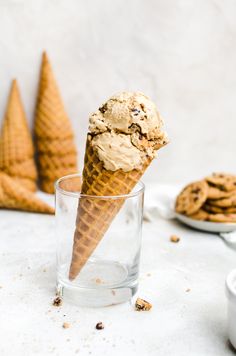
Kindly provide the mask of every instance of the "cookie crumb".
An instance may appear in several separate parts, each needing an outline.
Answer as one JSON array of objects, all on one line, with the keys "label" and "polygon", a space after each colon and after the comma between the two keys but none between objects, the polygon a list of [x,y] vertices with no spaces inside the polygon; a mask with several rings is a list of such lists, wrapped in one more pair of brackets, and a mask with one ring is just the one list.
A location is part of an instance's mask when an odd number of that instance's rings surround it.
[{"label": "cookie crumb", "polygon": [[103,281],[99,278],[96,278],[95,282],[97,283],[95,284],[101,284],[102,282]]},{"label": "cookie crumb", "polygon": [[143,299],[139,298],[138,297],[135,303],[135,310],[138,311],[148,311],[152,308],[152,304],[151,304],[147,301]]},{"label": "cookie crumb", "polygon": [[180,241],[180,237],[179,237],[175,235],[171,235],[170,237],[170,241],[174,243],[178,243]]},{"label": "cookie crumb", "polygon": [[150,277],[151,275],[151,273],[147,273],[146,276]]},{"label": "cookie crumb", "polygon": [[116,293],[113,289],[111,292],[114,297],[116,294]]},{"label": "cookie crumb", "polygon": [[52,304],[54,304],[52,305],[58,307],[62,305],[62,300],[59,296],[54,299]]},{"label": "cookie crumb", "polygon": [[151,222],[151,220],[146,216],[144,216],[143,219],[144,222]]},{"label": "cookie crumb", "polygon": [[187,293],[191,291],[190,287],[189,289],[188,287],[185,291],[186,293],[187,291]]},{"label": "cookie crumb", "polygon": [[68,322],[64,322],[62,326],[65,330],[66,329],[70,328],[70,324]]},{"label": "cookie crumb", "polygon": [[97,323],[95,328],[98,330],[100,330],[104,329],[104,324],[101,322],[99,322]]}]

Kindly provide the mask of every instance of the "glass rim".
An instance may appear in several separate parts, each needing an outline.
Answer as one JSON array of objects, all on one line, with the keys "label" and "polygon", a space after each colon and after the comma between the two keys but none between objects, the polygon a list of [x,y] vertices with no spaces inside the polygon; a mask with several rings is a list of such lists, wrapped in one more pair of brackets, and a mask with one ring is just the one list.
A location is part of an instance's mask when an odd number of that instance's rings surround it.
[{"label": "glass rim", "polygon": [[107,195],[101,196],[95,195],[83,194],[79,192],[72,192],[65,190],[64,189],[60,187],[60,182],[67,179],[78,177],[82,178],[82,174],[76,173],[75,174],[71,174],[69,175],[63,176],[57,180],[56,181],[54,185],[55,187],[55,191],[57,191],[64,195],[65,195],[78,198],[84,198],[103,199],[114,199],[129,198],[137,196],[144,192],[145,188],[145,184],[140,180],[138,181],[136,185],[140,185],[140,188],[133,192],[127,193],[129,194],[111,195]]}]

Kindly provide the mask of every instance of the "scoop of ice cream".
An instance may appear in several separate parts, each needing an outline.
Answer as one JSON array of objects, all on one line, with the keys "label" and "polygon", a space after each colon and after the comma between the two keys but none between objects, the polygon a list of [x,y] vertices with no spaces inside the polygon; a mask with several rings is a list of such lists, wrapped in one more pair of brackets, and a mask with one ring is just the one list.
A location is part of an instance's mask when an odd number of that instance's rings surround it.
[{"label": "scoop of ice cream", "polygon": [[164,131],[162,130],[163,122],[159,113],[155,105],[148,97],[141,93],[137,92],[123,92],[112,97],[95,112],[90,117],[90,123],[89,128],[91,141],[94,148],[97,152],[100,160],[104,162],[104,167],[108,170],[114,171],[120,169],[127,171],[134,169],[140,169],[146,156],[153,158],[158,149],[167,143],[167,137]]},{"label": "scoop of ice cream", "polygon": [[99,159],[105,163],[105,168],[108,170],[114,171],[119,169],[123,169],[125,171],[130,171],[130,166],[135,167],[139,167],[141,164],[141,157],[139,149],[134,146],[131,141],[129,135],[118,133],[118,134],[112,131],[110,132],[105,132],[101,134],[95,136],[92,141],[94,147],[96,147]]}]

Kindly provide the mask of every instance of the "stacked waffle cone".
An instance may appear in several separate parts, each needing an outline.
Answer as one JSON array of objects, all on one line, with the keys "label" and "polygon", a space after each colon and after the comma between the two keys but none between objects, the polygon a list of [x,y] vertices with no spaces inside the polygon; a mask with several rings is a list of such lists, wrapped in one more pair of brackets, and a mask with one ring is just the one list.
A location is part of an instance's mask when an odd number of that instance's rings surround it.
[{"label": "stacked waffle cone", "polygon": [[36,108],[35,121],[35,133],[37,152],[38,165],[40,181],[40,186],[42,190],[48,193],[54,193],[54,182],[62,176],[77,172],[77,158],[73,132],[68,118],[63,105],[59,90],[56,83],[47,55],[44,53],[43,55],[40,78]]},{"label": "stacked waffle cone", "polygon": [[[153,152],[167,143],[167,139],[165,135],[161,130],[161,120],[159,114],[148,98],[139,93],[122,93],[118,96],[114,96],[95,113],[90,116],[90,131],[87,140],[83,173],[82,193],[88,195],[80,198],[77,215],[71,263],[69,274],[69,280],[75,279],[90,257],[93,253],[125,201],[125,198],[116,199],[112,199],[112,196],[116,196],[129,194],[140,179],[150,164],[154,156],[151,152],[153,147]],[[134,121],[138,122],[136,114],[149,125],[154,118],[155,126],[155,135],[150,139],[150,133],[141,134],[139,125],[134,126]],[[134,163],[133,158],[137,157],[138,153],[140,156],[140,164]],[[106,196],[105,200],[104,198],[99,199],[88,196]],[[97,139],[100,134],[101,140]],[[140,152],[137,147],[141,148]],[[127,122],[127,126],[123,124]]]},{"label": "stacked waffle cone", "polygon": [[27,123],[25,114],[18,86],[16,79],[12,83],[5,114],[0,136],[0,171],[9,175],[18,181],[22,186],[31,191],[35,191],[36,189],[37,172],[34,160],[34,152],[32,140]]},{"label": "stacked waffle cone", "polygon": [[37,172],[34,160],[34,150],[31,135],[28,127],[18,86],[17,81],[13,80],[7,104],[5,115],[3,121],[0,137],[0,208],[21,210],[26,211],[52,214],[54,213],[54,209],[40,199],[33,193],[37,188],[36,182],[37,178]]},{"label": "stacked waffle cone", "polygon": [[[17,81],[13,80],[9,96],[0,134],[0,207],[3,208],[49,213],[53,213],[53,209],[33,194],[37,189],[38,172],[35,162],[33,141],[29,130],[18,86]],[[54,193],[54,182],[59,178],[70,173],[75,173],[77,170],[77,160],[73,134],[70,122],[65,112],[58,88],[49,62],[45,52],[43,57],[36,112],[35,127],[36,145],[38,156],[39,183],[42,190],[48,193]]]}]

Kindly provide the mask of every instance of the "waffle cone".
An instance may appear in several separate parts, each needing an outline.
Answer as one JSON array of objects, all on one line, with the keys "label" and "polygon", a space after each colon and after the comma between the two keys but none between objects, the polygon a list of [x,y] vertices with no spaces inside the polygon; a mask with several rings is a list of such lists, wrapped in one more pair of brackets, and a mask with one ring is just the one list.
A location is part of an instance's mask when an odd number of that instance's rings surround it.
[{"label": "waffle cone", "polygon": [[[71,192],[76,192],[81,191],[81,182],[77,180],[79,179],[73,180],[74,179],[69,180],[62,180],[60,183],[60,187],[64,190]],[[44,192],[51,194],[53,194],[55,191],[55,181],[53,180],[48,180],[44,179],[41,184],[42,184],[42,188]]]},{"label": "waffle cone", "polygon": [[60,139],[73,138],[73,133],[70,122],[64,108],[63,102],[50,64],[49,60],[45,51],[43,54],[42,61],[39,87],[38,92],[38,96],[36,108],[35,131],[37,138]]},{"label": "waffle cone", "polygon": [[16,79],[12,83],[12,84],[9,96],[0,136],[0,170],[12,176],[16,176],[20,178],[27,178],[36,181],[37,177],[36,167],[34,161],[34,152],[32,140],[27,123]]},{"label": "waffle cone", "polygon": [[40,139],[37,139],[37,150],[40,156],[42,154],[53,155],[62,156],[70,154],[75,154],[76,156],[76,150],[75,145],[71,145],[71,138],[67,138],[62,140],[60,139],[54,139],[52,140],[44,139],[40,137]]},{"label": "waffle cone", "polygon": [[21,210],[26,211],[42,213],[50,214],[54,214],[54,209],[47,204],[41,200],[33,193],[24,188],[21,184],[11,177],[1,172],[0,177],[0,208]]},{"label": "waffle cone", "polygon": [[28,159],[21,162],[17,162],[14,164],[10,165],[4,169],[5,173],[12,176],[21,178],[30,179],[35,182],[37,178],[37,172],[33,157]]},{"label": "waffle cone", "polygon": [[36,192],[37,190],[37,186],[35,181],[31,179],[18,177],[13,176],[12,178],[13,178],[15,182],[17,182],[21,185],[26,189],[32,192]]},{"label": "waffle cone", "polygon": [[[53,156],[49,156],[45,154],[41,154],[38,158],[38,162],[40,167],[41,167],[43,172],[47,171],[47,170],[51,171],[59,169],[61,169],[64,167],[76,167],[77,162],[77,158],[75,154],[70,154],[63,156],[59,156],[57,155]],[[46,176],[48,175],[47,173]]]},{"label": "waffle cone", "polygon": [[54,194],[55,190],[54,186],[55,182],[55,180],[45,179],[43,179],[40,184],[40,186],[42,190],[43,191],[49,194]]},{"label": "waffle cone", "polygon": [[64,175],[68,175],[77,171],[77,163],[76,148],[74,142],[74,137],[72,128],[68,117],[65,111],[61,96],[50,64],[46,53],[43,53],[42,63],[36,108],[35,119],[35,132],[38,157],[38,164],[40,180],[40,188],[48,193],[54,193],[54,181]]},{"label": "waffle cone", "polygon": [[[120,198],[115,200],[111,199],[81,198],[79,203],[75,231],[71,265],[69,275],[70,280],[74,280],[95,249],[109,227],[112,221],[124,203],[124,199]],[[103,166],[103,162],[100,161],[88,139],[87,141],[85,156],[85,161],[83,173],[83,180],[81,192],[84,194],[100,196],[113,196],[126,194],[130,193],[133,188],[137,183],[151,162],[149,158],[143,165],[142,169],[125,172],[121,170],[113,171],[106,170]]]}]

